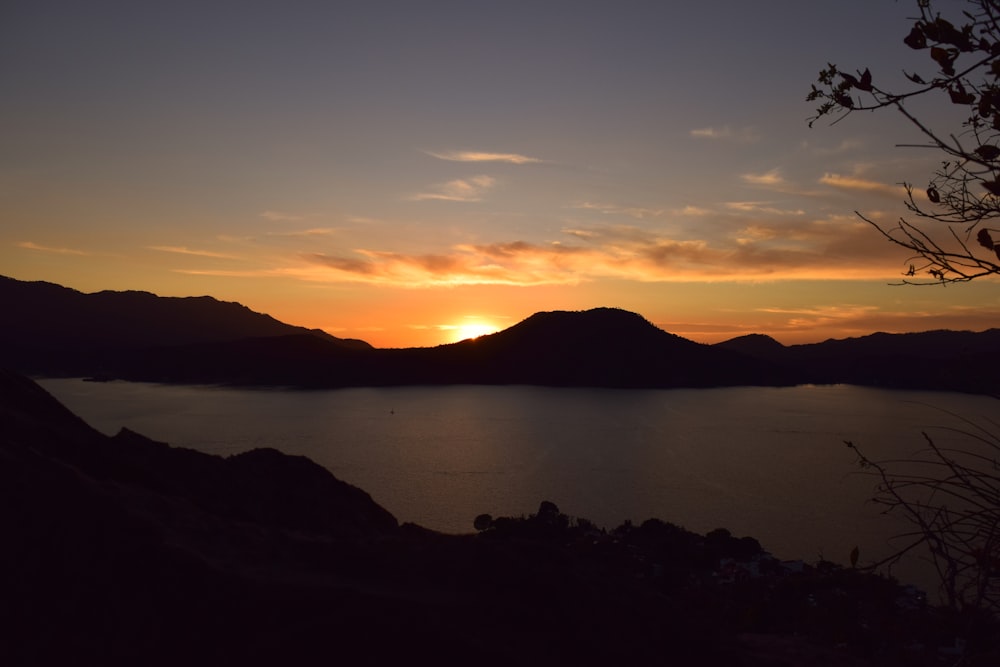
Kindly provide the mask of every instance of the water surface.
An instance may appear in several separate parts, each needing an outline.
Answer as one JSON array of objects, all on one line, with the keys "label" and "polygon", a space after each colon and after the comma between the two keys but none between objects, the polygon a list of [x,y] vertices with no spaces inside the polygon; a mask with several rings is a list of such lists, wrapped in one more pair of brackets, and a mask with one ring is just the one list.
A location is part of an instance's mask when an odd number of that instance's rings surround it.
[{"label": "water surface", "polygon": [[851,548],[859,544],[864,561],[887,553],[887,538],[905,528],[867,503],[874,480],[860,473],[843,440],[853,440],[873,458],[908,456],[922,448],[925,429],[944,442],[957,436],[944,428],[964,426],[952,413],[980,421],[996,413],[996,399],[951,393],[894,391],[848,386],[682,390],[637,390],[475,386],[370,388],[316,391],[243,389],[50,379],[39,383],[96,428],[111,435],[123,426],[158,440],[223,456],[264,446],[310,457],[347,482],[359,486],[401,520],[448,532],[470,532],[476,514],[517,515],[534,512],[541,500],[552,500],[566,513],[587,518],[607,527],[657,516],[701,533],[722,526],[739,535],[752,535],[779,557],[846,561]]}]

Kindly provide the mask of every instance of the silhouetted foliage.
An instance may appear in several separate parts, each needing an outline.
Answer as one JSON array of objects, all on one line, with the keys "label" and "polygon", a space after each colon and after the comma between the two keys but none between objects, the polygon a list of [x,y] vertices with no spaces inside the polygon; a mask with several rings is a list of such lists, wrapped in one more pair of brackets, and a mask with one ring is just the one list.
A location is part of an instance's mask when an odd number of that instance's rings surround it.
[{"label": "silhouetted foliage", "polygon": [[486,513],[477,516],[474,521],[474,528],[478,531],[483,531],[489,529],[493,524],[493,519],[491,515]]},{"label": "silhouetted foliage", "polygon": [[[809,124],[822,117],[847,115],[854,112],[893,109],[921,132],[928,142],[921,145],[942,153],[943,160],[920,195],[912,183],[904,183],[907,194],[906,206],[918,222],[901,218],[895,227],[885,227],[858,213],[888,240],[912,253],[903,284],[931,284],[968,281],[985,276],[1000,274],[1000,231],[990,224],[1000,216],[1000,0],[965,0],[966,10],[959,12],[959,2],[943,3],[954,22],[946,19],[931,0],[916,0],[918,14],[903,42],[910,49],[926,52],[928,70],[923,72],[903,72],[911,84],[906,90],[890,89],[870,67],[850,73],[831,63],[822,70],[807,99],[821,102]],[[965,118],[959,129],[933,127],[907,104],[911,99],[925,96],[943,100],[962,109]]]},{"label": "silhouetted foliage", "polygon": [[871,567],[891,565],[908,553],[928,553],[937,573],[944,603],[957,610],[972,609],[1000,613],[1000,462],[1000,434],[967,420],[968,430],[954,430],[967,439],[964,447],[942,447],[925,433],[926,448],[910,459],[871,460],[852,442],[845,443],[857,454],[861,467],[874,474],[878,480],[874,502],[885,507],[885,511],[901,515],[913,526],[913,530],[904,534],[905,544],[890,556]]}]

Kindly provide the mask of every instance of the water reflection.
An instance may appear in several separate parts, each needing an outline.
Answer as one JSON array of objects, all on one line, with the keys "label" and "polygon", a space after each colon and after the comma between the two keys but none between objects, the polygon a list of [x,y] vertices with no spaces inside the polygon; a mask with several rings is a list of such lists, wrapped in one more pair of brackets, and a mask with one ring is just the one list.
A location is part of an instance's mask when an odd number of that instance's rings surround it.
[{"label": "water reflection", "polygon": [[946,393],[893,391],[844,386],[694,390],[630,390],[457,386],[453,387],[360,389],[303,392],[47,380],[40,383],[96,428],[111,434],[124,426],[161,441],[225,455],[266,445],[309,457],[370,494],[400,519],[451,532],[469,532],[476,514],[517,515],[533,512],[541,499],[553,500],[565,511],[610,527],[628,518],[636,521],[655,516],[702,533],[723,525],[738,535],[753,535],[778,556],[846,561],[852,546],[859,545],[865,561],[887,552],[886,539],[901,526],[864,502],[871,494],[872,480],[858,473],[844,440],[856,441],[873,458],[909,455],[922,446],[921,430],[957,424],[951,412],[975,419],[995,414],[995,399]]}]

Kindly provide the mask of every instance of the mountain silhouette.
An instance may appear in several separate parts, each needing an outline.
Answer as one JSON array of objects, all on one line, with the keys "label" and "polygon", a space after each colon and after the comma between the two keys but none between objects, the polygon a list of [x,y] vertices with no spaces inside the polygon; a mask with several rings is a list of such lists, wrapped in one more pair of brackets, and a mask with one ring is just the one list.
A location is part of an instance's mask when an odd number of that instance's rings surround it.
[{"label": "mountain silhouette", "polygon": [[323,332],[286,324],[235,303],[220,302],[210,297],[168,298],[141,292],[102,292],[89,295],[48,283],[30,283],[0,277],[0,311],[9,317],[0,329],[0,361],[24,374],[164,382],[319,387],[467,384],[515,384],[641,388],[768,386],[845,383],[881,387],[1000,393],[1000,378],[986,362],[1000,345],[1000,328],[977,333],[945,331],[904,334],[884,334],[787,347],[764,335],[743,336],[713,345],[704,345],[661,330],[638,314],[615,308],[537,313],[504,331],[456,343],[424,348],[377,349],[362,341],[337,338]]},{"label": "mountain silhouette", "polygon": [[832,339],[819,343],[784,346],[769,337],[758,335],[744,336],[720,343],[715,346],[757,358],[797,374],[800,383],[825,384],[838,383],[908,389],[938,389],[993,394],[1000,393],[1000,379],[989,361],[1000,347],[1000,328],[980,332],[939,330],[904,334],[875,333],[867,336],[844,339]]},{"label": "mountain silhouette", "polygon": [[119,358],[128,352],[158,346],[194,344],[235,340],[240,338],[308,334],[349,349],[363,349],[371,346],[362,341],[336,338],[324,332],[285,324],[268,315],[257,313],[238,303],[222,302],[210,297],[160,297],[146,292],[130,291],[120,292],[106,291],[88,294],[47,282],[26,282],[0,276],[0,311],[4,316],[4,324],[0,329],[0,353],[9,357],[8,365],[27,372],[79,375],[100,374],[105,366],[114,366]]},{"label": "mountain silhouette", "polygon": [[444,347],[445,352],[460,351],[469,359],[477,363],[480,376],[492,383],[568,386],[647,387],[682,386],[694,387],[758,383],[767,375],[767,365],[744,356],[697,343],[659,329],[638,314],[615,308],[597,308],[585,311],[561,311],[537,313],[508,329],[472,340]]},{"label": "mountain silhouette", "polygon": [[554,386],[647,387],[702,387],[732,385],[790,383],[791,378],[768,363],[741,354],[696,343],[662,331],[635,313],[613,308],[599,308],[587,311],[539,313],[506,330],[475,339],[429,348],[380,349],[359,350],[344,348],[319,339],[300,336],[284,336],[192,345],[150,348],[117,369],[119,378],[156,381],[293,385],[315,387],[466,384],[525,384]]}]

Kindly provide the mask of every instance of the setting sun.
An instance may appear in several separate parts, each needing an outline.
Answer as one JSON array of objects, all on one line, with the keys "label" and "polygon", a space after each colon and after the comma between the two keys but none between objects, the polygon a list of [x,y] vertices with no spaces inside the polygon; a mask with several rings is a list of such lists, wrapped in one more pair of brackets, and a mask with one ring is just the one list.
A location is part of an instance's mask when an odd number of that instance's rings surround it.
[{"label": "setting sun", "polygon": [[495,325],[481,321],[474,320],[455,325],[454,329],[455,335],[455,342],[468,339],[473,339],[485,335],[494,333],[499,330]]}]

